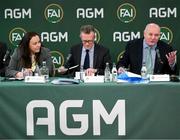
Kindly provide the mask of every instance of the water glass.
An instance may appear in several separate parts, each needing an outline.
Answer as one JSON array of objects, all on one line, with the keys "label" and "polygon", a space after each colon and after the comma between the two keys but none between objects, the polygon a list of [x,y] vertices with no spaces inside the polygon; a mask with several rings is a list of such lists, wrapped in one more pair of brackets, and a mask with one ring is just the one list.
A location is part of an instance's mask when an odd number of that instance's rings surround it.
[{"label": "water glass", "polygon": [[26,68],[22,68],[23,76],[24,79],[26,76],[32,76],[32,71],[31,70]]}]

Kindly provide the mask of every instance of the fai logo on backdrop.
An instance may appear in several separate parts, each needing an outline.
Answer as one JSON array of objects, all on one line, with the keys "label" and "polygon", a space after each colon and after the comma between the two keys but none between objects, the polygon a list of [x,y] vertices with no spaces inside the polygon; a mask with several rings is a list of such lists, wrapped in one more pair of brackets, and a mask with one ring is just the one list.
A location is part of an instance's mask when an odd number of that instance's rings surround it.
[{"label": "fai logo on backdrop", "polygon": [[123,52],[120,52],[118,56],[116,61],[118,62],[121,58],[122,59],[125,51],[121,51]]},{"label": "fai logo on backdrop", "polygon": [[57,51],[51,51],[52,61],[55,67],[55,68],[59,68],[60,66],[64,65],[64,58],[63,54]]},{"label": "fai logo on backdrop", "polygon": [[136,11],[135,7],[131,4],[127,3],[123,3],[125,4],[120,5],[117,10],[117,15],[118,19],[125,23],[128,23],[134,20],[136,16]]},{"label": "fai logo on backdrop", "polygon": [[57,4],[51,4],[47,6],[44,12],[45,19],[51,23],[57,23],[61,21],[63,17],[63,10],[61,6]]},{"label": "fai logo on backdrop", "polygon": [[161,40],[169,44],[171,43],[173,38],[173,34],[171,30],[167,27],[161,27],[161,31],[160,40]]},{"label": "fai logo on backdrop", "polygon": [[95,42],[97,42],[97,44],[100,40],[100,35],[99,31],[95,28]]},{"label": "fai logo on backdrop", "polygon": [[12,29],[9,34],[9,41],[12,43],[10,44],[14,44],[12,45],[17,47],[19,44],[19,43],[22,39],[22,38],[26,32],[23,28],[18,27],[13,29]]}]

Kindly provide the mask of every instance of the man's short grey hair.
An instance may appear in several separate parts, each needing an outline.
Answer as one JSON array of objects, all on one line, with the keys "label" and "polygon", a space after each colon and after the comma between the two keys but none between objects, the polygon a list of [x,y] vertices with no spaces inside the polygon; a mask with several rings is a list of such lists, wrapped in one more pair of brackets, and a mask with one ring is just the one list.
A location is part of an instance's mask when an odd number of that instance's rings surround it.
[{"label": "man's short grey hair", "polygon": [[93,25],[84,25],[82,26],[81,26],[80,30],[80,34],[82,32],[88,34],[91,32],[95,32],[95,27],[94,29]]}]

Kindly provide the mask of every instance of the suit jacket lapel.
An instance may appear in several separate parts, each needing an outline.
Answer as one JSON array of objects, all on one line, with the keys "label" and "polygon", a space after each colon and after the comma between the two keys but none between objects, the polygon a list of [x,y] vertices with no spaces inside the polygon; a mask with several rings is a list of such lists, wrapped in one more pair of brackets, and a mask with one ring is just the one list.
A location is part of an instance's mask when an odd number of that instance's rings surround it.
[{"label": "suit jacket lapel", "polygon": [[[157,74],[161,72],[162,67],[162,63],[160,63],[160,61],[157,55],[157,54],[156,52],[155,58],[154,69],[154,73]],[[158,44],[157,45],[156,49],[159,49],[160,52],[160,48]]]},{"label": "suit jacket lapel", "polygon": [[99,55],[101,54],[99,53],[98,52],[98,48],[96,44],[94,44],[94,57],[93,64],[93,68],[96,68],[97,59],[98,55],[97,57],[98,53]]},{"label": "suit jacket lapel", "polygon": [[[136,54],[138,54],[137,58],[138,56],[138,66],[141,70],[142,65],[143,55],[143,38],[139,43],[138,45],[140,45],[136,47],[138,48],[138,53]],[[142,47],[139,47],[140,46]]]},{"label": "suit jacket lapel", "polygon": [[75,63],[81,65],[81,61],[82,47],[83,47],[82,44],[80,44],[77,51],[76,50],[77,55],[76,53],[76,59],[74,59],[78,61]]}]

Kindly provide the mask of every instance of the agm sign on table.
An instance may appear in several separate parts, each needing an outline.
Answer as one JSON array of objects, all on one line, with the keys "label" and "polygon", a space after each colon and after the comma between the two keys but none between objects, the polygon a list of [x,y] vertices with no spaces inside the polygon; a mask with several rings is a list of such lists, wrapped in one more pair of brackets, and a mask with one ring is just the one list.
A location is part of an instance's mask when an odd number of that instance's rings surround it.
[{"label": "agm sign on table", "polygon": [[[110,113],[107,112],[104,106],[100,100],[92,100],[92,116],[89,115],[91,114],[72,114],[73,121],[76,123],[79,122],[81,127],[77,128],[72,128],[68,127],[68,119],[67,110],[73,109],[74,108],[78,108],[82,110],[84,100],[66,100],[61,103],[59,107],[59,118],[55,118],[55,109],[53,103],[48,100],[32,100],[27,104],[26,109],[26,134],[29,136],[34,136],[35,126],[38,125],[47,125],[48,131],[48,135],[52,136],[57,134],[56,128],[57,123],[54,122],[60,122],[59,123],[59,127],[62,132],[66,135],[70,136],[74,135],[79,136],[83,135],[88,131],[89,127],[89,117],[94,117],[92,118],[93,122],[93,136],[100,136],[102,131],[101,126],[101,118],[103,119],[106,124],[112,124],[116,118],[117,116],[118,122],[118,126],[117,135],[122,136],[126,135],[125,110],[125,100],[117,100]],[[34,110],[43,109],[47,110],[47,117],[42,118],[38,117],[35,120]],[[59,121],[56,121],[56,119],[59,119]]]}]

